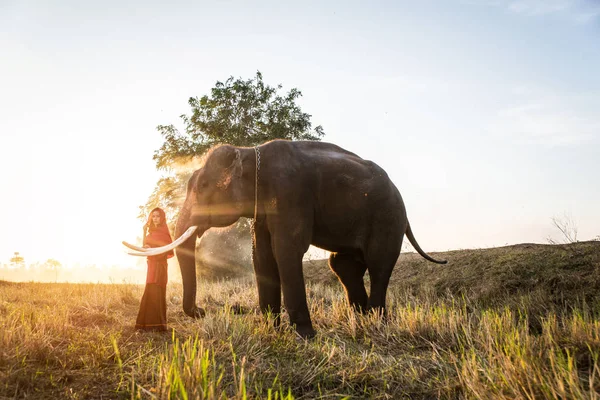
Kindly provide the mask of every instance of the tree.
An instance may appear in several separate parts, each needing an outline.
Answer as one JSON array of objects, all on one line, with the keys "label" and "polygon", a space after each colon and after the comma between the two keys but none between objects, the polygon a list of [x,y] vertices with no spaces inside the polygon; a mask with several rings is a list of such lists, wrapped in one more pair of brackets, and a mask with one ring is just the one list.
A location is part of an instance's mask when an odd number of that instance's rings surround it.
[{"label": "tree", "polygon": [[25,262],[23,257],[22,256],[21,257],[19,252],[14,252],[14,256],[10,259],[11,266],[14,268],[21,268],[25,266]]},{"label": "tree", "polygon": [[185,195],[185,185],[197,165],[199,158],[209,149],[218,144],[226,143],[241,146],[254,146],[275,139],[304,140],[319,140],[325,133],[320,125],[312,129],[311,115],[303,112],[296,102],[303,94],[295,88],[284,94],[279,93],[283,86],[272,87],[264,83],[262,74],[258,70],[254,78],[246,80],[230,77],[224,82],[217,81],[210,95],[190,98],[188,102],[191,108],[191,115],[180,115],[185,129],[182,133],[172,125],[160,125],[156,127],[164,139],[162,146],[155,152],[153,157],[157,169],[166,173],[160,179],[145,205],[140,207],[140,218],[146,216],[155,207],[162,207],[170,217],[172,224]]},{"label": "tree", "polygon": [[[324,134],[323,128],[319,125],[312,129],[311,115],[304,112],[296,102],[303,94],[295,87],[286,93],[281,93],[282,85],[272,87],[264,83],[262,74],[258,71],[252,79],[246,80],[230,77],[224,82],[217,81],[209,95],[190,98],[188,102],[191,109],[191,115],[180,115],[184,128],[182,133],[173,125],[160,125],[156,127],[164,139],[162,146],[155,152],[153,158],[156,163],[156,168],[164,173],[145,205],[140,206],[140,218],[145,218],[155,206],[164,209],[172,226],[185,196],[186,184],[193,171],[199,167],[202,155],[213,146],[224,143],[241,146],[255,146],[274,139],[303,140],[319,140]],[[205,234],[204,249],[200,249],[198,259],[200,263],[215,265],[220,264],[223,274],[228,274],[239,265],[249,267],[251,263],[248,238],[249,224],[247,219],[241,218],[234,227],[229,238],[221,232],[217,234],[209,232]],[[211,242],[220,244],[217,251],[212,249]],[[223,246],[228,247],[227,251],[223,251]],[[207,276],[204,272],[198,276]],[[211,239],[211,235],[218,235]]]},{"label": "tree", "polygon": [[57,282],[57,279],[59,270],[62,266],[60,262],[54,259],[49,259],[45,261],[43,265],[45,269],[54,275],[54,281]]}]

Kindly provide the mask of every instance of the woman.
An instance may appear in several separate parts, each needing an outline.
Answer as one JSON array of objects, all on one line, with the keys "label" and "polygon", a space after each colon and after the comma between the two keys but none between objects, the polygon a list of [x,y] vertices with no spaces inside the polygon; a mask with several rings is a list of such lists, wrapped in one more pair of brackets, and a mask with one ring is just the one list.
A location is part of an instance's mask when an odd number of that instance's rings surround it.
[{"label": "woman", "polygon": [[[166,304],[167,270],[168,268],[167,259],[173,256],[173,251],[164,254],[153,256],[147,256],[147,263],[148,266],[146,284],[135,326],[136,330],[167,331]],[[171,243],[172,241],[167,225],[164,211],[159,208],[154,208],[150,214],[147,222],[144,226],[143,241],[143,247],[159,247]]]}]

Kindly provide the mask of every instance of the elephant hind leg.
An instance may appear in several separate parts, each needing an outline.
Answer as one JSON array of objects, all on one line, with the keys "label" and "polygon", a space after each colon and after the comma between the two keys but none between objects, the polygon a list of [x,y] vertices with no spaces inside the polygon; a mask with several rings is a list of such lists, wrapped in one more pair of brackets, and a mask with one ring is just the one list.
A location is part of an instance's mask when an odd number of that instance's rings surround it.
[{"label": "elephant hind leg", "polygon": [[399,256],[403,238],[401,237],[399,243],[388,244],[387,249],[384,242],[373,242],[369,249],[368,255],[366,258],[371,284],[371,288],[368,303],[368,309],[384,315],[385,313],[387,291],[391,274]]},{"label": "elephant hind leg", "polygon": [[362,312],[366,311],[368,299],[363,279],[367,266],[359,255],[351,253],[331,253],[329,260],[329,266],[339,279],[344,287],[349,303],[355,310]]}]

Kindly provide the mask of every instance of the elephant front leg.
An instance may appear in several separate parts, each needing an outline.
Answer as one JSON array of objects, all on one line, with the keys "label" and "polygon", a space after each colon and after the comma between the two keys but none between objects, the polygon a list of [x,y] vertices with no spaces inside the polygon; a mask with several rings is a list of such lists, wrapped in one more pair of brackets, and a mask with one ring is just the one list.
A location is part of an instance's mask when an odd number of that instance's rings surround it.
[{"label": "elephant front leg", "polygon": [[283,240],[273,240],[275,257],[279,270],[283,292],[284,303],[289,316],[291,325],[295,327],[297,333],[304,338],[311,338],[315,336],[315,331],[313,328],[308,307],[302,267],[302,259],[304,252],[289,242],[294,243],[294,239],[286,238]]},{"label": "elephant front leg", "polygon": [[257,223],[254,232],[253,262],[258,290],[259,304],[261,310],[265,315],[272,314],[274,318],[274,323],[277,328],[280,324],[281,300],[281,290],[280,277],[276,261],[274,257],[271,245],[271,237],[264,223]]}]

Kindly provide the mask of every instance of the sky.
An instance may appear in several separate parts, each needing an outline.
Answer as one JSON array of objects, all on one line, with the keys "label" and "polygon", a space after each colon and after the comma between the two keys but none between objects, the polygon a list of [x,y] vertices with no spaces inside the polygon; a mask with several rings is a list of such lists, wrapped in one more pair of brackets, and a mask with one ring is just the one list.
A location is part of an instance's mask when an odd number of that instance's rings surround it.
[{"label": "sky", "polygon": [[384,167],[402,194],[415,236],[426,252],[493,247],[526,242],[547,243],[549,237],[560,238],[551,218],[571,219],[578,228],[578,240],[591,240],[600,234],[600,54],[600,0],[571,0],[307,1],[104,1],[100,2],[0,0],[0,172],[1,196],[0,263],[7,263],[16,250],[30,263],[53,258],[66,265],[117,265],[125,268],[139,265],[141,259],[125,255],[121,240],[133,242],[142,234],[138,207],[146,201],[160,175],[151,157],[163,141],[155,126],[172,123],[181,128],[180,114],[189,114],[188,97],[207,95],[216,82],[232,77],[252,78],[258,69],[268,84],[301,89],[300,105],[325,132],[324,138]]}]

